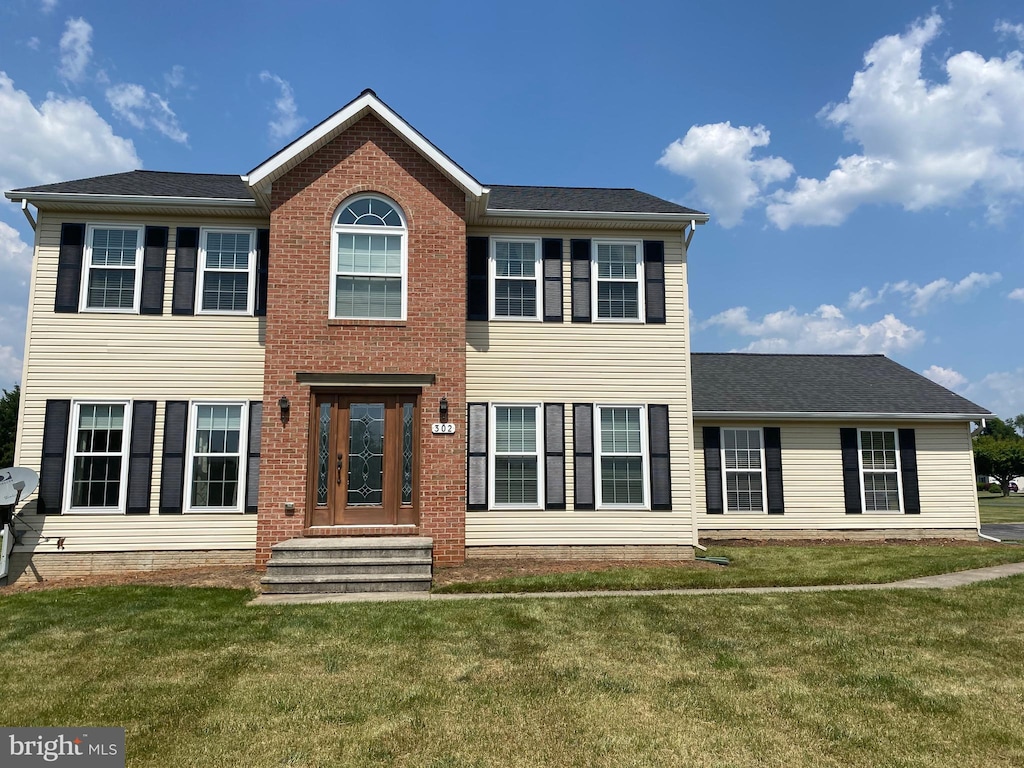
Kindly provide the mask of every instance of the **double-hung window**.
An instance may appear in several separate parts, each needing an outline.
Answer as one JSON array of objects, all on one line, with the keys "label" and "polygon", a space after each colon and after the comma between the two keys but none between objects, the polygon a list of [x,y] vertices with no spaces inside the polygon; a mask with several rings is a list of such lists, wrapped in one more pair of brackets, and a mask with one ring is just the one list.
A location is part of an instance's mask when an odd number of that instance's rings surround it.
[{"label": "double-hung window", "polygon": [[491,455],[492,477],[490,506],[537,509],[542,507],[543,465],[541,460],[540,405],[517,405],[492,405],[492,446]]},{"label": "double-hung window", "polygon": [[611,320],[638,321],[643,319],[642,243],[638,241],[616,241],[594,240],[592,245],[593,271],[595,278],[592,282],[592,302],[597,309],[596,320]]},{"label": "double-hung window", "polygon": [[195,512],[243,512],[244,487],[244,455],[245,445],[243,437],[246,433],[246,409],[244,403],[208,403],[198,402],[192,404],[189,443],[189,461],[187,481],[188,497],[187,510]]},{"label": "double-hung window", "polygon": [[521,319],[540,320],[541,262],[541,249],[539,239],[503,238],[491,238],[491,270],[493,284],[491,312],[492,319]]},{"label": "double-hung window", "polygon": [[722,430],[722,462],[725,487],[726,511],[733,512],[765,511],[764,490],[765,486],[762,431],[758,429],[737,429],[727,428]]},{"label": "double-hung window", "polygon": [[91,311],[122,312],[138,312],[140,292],[138,288],[143,260],[143,227],[122,226],[90,225],[87,230],[85,256],[86,275],[82,286],[81,309]]},{"label": "double-hung window", "polygon": [[224,314],[252,314],[255,279],[256,247],[255,231],[244,229],[203,229],[201,236],[201,246],[199,256],[200,266],[198,280],[199,311],[203,313]]},{"label": "double-hung window", "polygon": [[598,405],[599,427],[597,431],[598,472],[597,495],[597,508],[648,508],[647,479],[648,450],[647,429],[644,406],[602,406]]},{"label": "double-hung window", "polygon": [[127,453],[131,406],[127,401],[102,402],[75,402],[72,415],[68,473],[66,508],[73,512],[124,512],[127,477]]},{"label": "double-hung window", "polygon": [[867,511],[901,511],[899,450],[896,430],[871,430],[861,429],[859,433],[863,501],[863,508]]},{"label": "double-hung window", "polygon": [[330,294],[330,318],[403,320],[406,316],[407,274],[407,230],[404,216],[396,204],[379,196],[363,195],[352,199],[342,205],[334,220],[332,247],[333,281]]}]

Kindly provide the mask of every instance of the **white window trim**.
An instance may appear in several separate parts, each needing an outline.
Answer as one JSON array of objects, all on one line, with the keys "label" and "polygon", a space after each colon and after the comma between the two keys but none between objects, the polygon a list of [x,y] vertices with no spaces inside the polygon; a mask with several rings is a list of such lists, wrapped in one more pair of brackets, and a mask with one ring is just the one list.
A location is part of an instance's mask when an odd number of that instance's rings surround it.
[{"label": "white window trim", "polygon": [[[185,495],[184,512],[190,514],[229,514],[245,513],[246,485],[248,470],[248,402],[239,400],[226,400],[204,399],[190,401],[187,440],[186,466],[184,491]],[[192,486],[195,452],[195,432],[198,420],[197,415],[198,407],[207,405],[220,406],[241,406],[240,410],[241,416],[239,442],[239,478],[237,504],[233,507],[192,507]]]},{"label": "white window trim", "polygon": [[[230,315],[241,316],[252,315],[254,311],[255,284],[256,280],[257,234],[255,229],[223,227],[205,227],[200,229],[200,245],[198,255],[196,298],[196,314],[213,315]],[[247,305],[245,311],[235,310],[209,310],[203,309],[203,290],[206,272],[240,272],[240,270],[211,269],[207,271],[206,262],[207,238],[210,232],[217,233],[240,234],[248,234],[250,239],[247,284]]]},{"label": "white window trim", "polygon": [[[83,270],[80,291],[79,312],[87,313],[139,314],[141,302],[141,279],[145,249],[145,228],[137,224],[107,223],[87,224],[83,257]],[[95,267],[91,264],[94,232],[98,230],[133,230],[138,231],[133,298],[133,306],[129,308],[118,308],[88,307],[88,296],[91,270]],[[129,269],[122,267],[109,267],[97,266],[96,269]]]},{"label": "white window trim", "polygon": [[[543,268],[542,239],[532,237],[521,237],[513,235],[497,235],[489,237],[488,280],[489,319],[498,321],[535,322],[543,321]],[[498,279],[528,282],[530,278],[504,277],[499,277],[496,272],[496,251],[498,242],[517,243],[533,243],[535,247],[535,274],[533,280],[535,285],[536,311],[533,316],[499,316],[495,314],[496,292],[496,283]]]},{"label": "white window trim", "polygon": [[[858,429],[858,464],[861,499],[861,508],[864,514],[900,515],[904,514],[904,499],[899,438],[899,430],[895,428],[875,427],[876,428],[867,427]],[[898,510],[868,510],[866,502],[866,489],[864,481],[865,469],[863,463],[863,447],[862,436],[863,432],[892,432],[894,436],[896,466],[895,471],[897,483],[898,501]],[[880,474],[889,474],[894,470],[867,470],[867,471]]]},{"label": "white window trim", "polygon": [[[592,308],[591,317],[592,322],[607,323],[645,323],[646,319],[645,304],[645,278],[642,240],[601,238],[592,240],[591,247],[591,304]],[[637,276],[635,280],[638,287],[638,310],[636,318],[599,318],[598,299],[598,288],[599,282],[628,282],[627,280],[609,279],[603,279],[598,277],[598,246],[603,244],[620,245],[635,245]]]},{"label": "white window trim", "polygon": [[[488,458],[488,509],[518,509],[541,510],[545,508],[545,483],[544,464],[545,440],[542,404],[537,403],[498,402],[490,404],[489,411]],[[536,445],[534,453],[502,453],[503,456],[526,456],[535,455],[537,459],[537,503],[533,505],[513,504],[498,504],[495,500],[495,476],[497,452],[496,447],[496,436],[497,428],[496,411],[500,407],[533,408],[535,413]]]},{"label": "white window trim", "polygon": [[[403,322],[407,320],[407,308],[409,283],[408,256],[408,245],[409,235],[408,224],[403,209],[394,201],[385,195],[374,193],[353,195],[339,205],[332,219],[331,242],[331,267],[329,291],[329,319]],[[338,236],[342,233],[350,234],[387,235],[401,235],[401,276],[402,287],[401,314],[400,318],[371,316],[361,317],[339,316],[336,309],[337,291],[337,277],[341,276],[338,261]],[[363,198],[381,199],[392,205],[402,221],[402,227],[345,225],[337,223],[339,216],[349,205]],[[344,273],[357,277],[378,277],[395,278],[399,275],[380,273]]]},{"label": "white window trim", "polygon": [[[597,509],[623,509],[650,510],[650,466],[647,406],[633,403],[601,403],[594,406],[593,428],[595,447],[595,496]],[[602,442],[601,415],[602,409],[620,408],[639,409],[643,499],[642,504],[622,504],[606,505],[603,500],[602,461],[604,454]],[[611,456],[630,456],[635,454],[607,454]]]},{"label": "white window trim", "polygon": [[[720,447],[722,475],[723,511],[728,514],[767,514],[767,494],[765,445],[763,427],[723,427],[721,433]],[[725,431],[755,431],[759,432],[760,448],[760,465],[762,506],[762,510],[733,510],[729,508],[728,495],[728,473],[749,473],[755,470],[745,469],[728,469],[726,463]]]},{"label": "white window trim", "polygon": [[[90,399],[73,400],[69,425],[65,467],[63,508],[67,514],[126,514],[128,467],[130,456],[130,451],[132,416],[132,401],[128,399]],[[117,507],[72,507],[73,483],[75,458],[78,454],[76,448],[80,409],[84,405],[123,405],[125,410],[121,452],[121,474],[119,484],[119,497]]]}]

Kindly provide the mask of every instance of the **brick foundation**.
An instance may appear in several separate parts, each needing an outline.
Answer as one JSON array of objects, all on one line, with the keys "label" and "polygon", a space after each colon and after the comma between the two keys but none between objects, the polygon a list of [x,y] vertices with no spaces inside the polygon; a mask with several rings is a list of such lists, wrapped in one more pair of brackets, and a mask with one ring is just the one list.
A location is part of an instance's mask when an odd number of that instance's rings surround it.
[{"label": "brick foundation", "polygon": [[253,566],[253,550],[188,550],[180,551],[100,552],[78,553],[38,553],[12,552],[7,580],[8,584],[24,581],[41,581],[131,571],[146,571],[166,569],[185,569],[209,566]]},{"label": "brick foundation", "polygon": [[[264,402],[256,560],[261,567],[269,557],[271,544],[308,533],[307,476],[311,387],[297,382],[297,372],[329,374],[433,374],[436,382],[420,392],[419,521],[416,534],[433,537],[435,564],[455,564],[464,560],[465,514],[465,317],[465,194],[422,156],[373,116],[368,115],[274,182],[272,191]],[[377,192],[395,201],[406,214],[408,231],[407,321],[329,320],[332,220],[340,204],[360,192]],[[441,397],[447,397],[456,435],[431,435],[430,422],[437,421]],[[289,421],[281,423],[277,402],[284,395],[292,402]],[[285,514],[285,503],[295,504],[293,514]]]},{"label": "brick foundation", "polygon": [[466,548],[466,559],[547,559],[570,560],[690,560],[694,559],[694,548],[686,545],[541,545],[537,546],[471,546]]}]

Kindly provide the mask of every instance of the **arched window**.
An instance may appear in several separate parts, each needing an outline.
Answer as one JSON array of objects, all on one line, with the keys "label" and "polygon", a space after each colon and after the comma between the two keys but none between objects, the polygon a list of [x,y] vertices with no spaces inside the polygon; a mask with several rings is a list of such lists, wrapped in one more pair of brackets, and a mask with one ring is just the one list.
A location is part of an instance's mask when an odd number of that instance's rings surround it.
[{"label": "arched window", "polygon": [[405,319],[406,314],[407,232],[404,214],[395,203],[378,195],[361,195],[349,199],[340,207],[334,219],[332,249],[333,281],[330,313],[333,318]]}]

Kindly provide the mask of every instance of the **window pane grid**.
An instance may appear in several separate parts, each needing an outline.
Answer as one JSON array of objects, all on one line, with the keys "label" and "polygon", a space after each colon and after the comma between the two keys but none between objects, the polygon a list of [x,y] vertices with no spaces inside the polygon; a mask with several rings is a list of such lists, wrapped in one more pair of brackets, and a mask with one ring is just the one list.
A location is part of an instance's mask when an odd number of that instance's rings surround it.
[{"label": "window pane grid", "polygon": [[722,447],[725,475],[726,511],[764,511],[764,493],[762,472],[763,464],[761,431],[757,429],[722,429]]},{"label": "window pane grid", "polygon": [[138,230],[130,229],[94,229],[93,234],[91,260],[92,266],[135,267],[137,258],[138,236]]},{"label": "window pane grid", "polygon": [[596,248],[596,292],[597,318],[602,319],[640,319],[640,291],[637,259],[638,255],[638,245],[628,243],[597,243]]},{"label": "window pane grid", "polygon": [[518,505],[537,506],[540,497],[539,441],[537,431],[537,406],[495,406],[493,410],[494,426],[494,504],[499,505]]},{"label": "window pane grid", "polygon": [[242,405],[204,405],[196,405],[191,493],[191,508],[205,508],[236,507],[238,499],[242,418]]},{"label": "window pane grid", "polygon": [[79,406],[71,484],[71,506],[75,508],[118,508],[120,501],[121,475],[124,441],[124,424],[125,406],[121,404],[84,404]]},{"label": "window pane grid", "polygon": [[867,511],[899,511],[899,500],[898,477],[896,472],[864,472],[865,506]]},{"label": "window pane grid", "polygon": [[537,313],[536,284],[532,279],[528,281],[509,279],[496,279],[495,284],[495,304],[494,315],[500,317],[535,317]]},{"label": "window pane grid", "polygon": [[640,411],[636,408],[601,408],[601,449],[604,454],[618,453],[633,454],[642,453],[641,440]]},{"label": "window pane grid", "polygon": [[352,277],[339,276],[336,280],[336,315],[344,317],[365,317],[400,318],[402,305],[402,278]]},{"label": "window pane grid", "polygon": [[729,511],[763,511],[763,494],[761,473],[757,472],[727,472],[726,488],[728,507]]},{"label": "window pane grid", "polygon": [[89,274],[89,283],[87,295],[87,307],[92,308],[107,308],[130,309],[134,307],[135,270],[115,269],[100,269],[92,268]]},{"label": "window pane grid", "polygon": [[598,279],[604,279],[633,280],[637,279],[636,246],[631,244],[597,244],[597,255]]},{"label": "window pane grid", "polygon": [[344,274],[387,275],[400,275],[402,270],[401,257],[401,235],[377,235],[338,233],[338,272]]},{"label": "window pane grid", "polygon": [[641,457],[603,456],[601,462],[602,504],[628,504],[632,505],[643,504],[644,496],[643,462]]},{"label": "window pane grid", "polygon": [[[338,215],[334,228],[333,274],[333,316],[340,318],[366,318],[399,319],[403,317],[406,266],[404,258],[404,223],[398,210],[392,203],[373,197],[362,197],[349,202]],[[387,228],[382,231],[374,231],[374,228]]]},{"label": "window pane grid", "polygon": [[599,407],[600,433],[600,482],[602,506],[627,505],[637,506],[645,504],[645,486],[641,420],[642,409],[635,407]]}]

